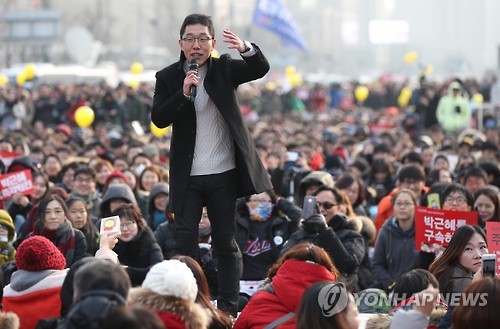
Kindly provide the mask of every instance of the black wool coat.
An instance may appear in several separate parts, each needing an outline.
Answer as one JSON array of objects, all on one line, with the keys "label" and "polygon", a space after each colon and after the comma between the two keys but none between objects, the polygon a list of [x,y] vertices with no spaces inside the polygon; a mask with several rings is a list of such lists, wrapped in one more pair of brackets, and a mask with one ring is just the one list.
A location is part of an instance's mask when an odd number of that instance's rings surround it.
[{"label": "black wool coat", "polygon": [[[236,169],[238,174],[238,198],[260,192],[273,188],[269,177],[260,160],[253,141],[241,113],[236,94],[236,90],[239,85],[262,77],[269,71],[269,63],[257,46],[253,44],[257,51],[255,55],[241,59],[233,59],[227,53],[217,58],[210,57],[207,62],[208,68],[204,83],[204,87],[220,112],[227,125],[235,146]],[[182,89],[185,73],[183,69],[184,56],[181,52],[181,59],[156,73],[155,95],[151,115],[151,120],[157,127],[162,128],[172,125],[172,136],[170,148],[170,191],[169,208],[175,213],[181,212],[189,181],[194,153],[196,134],[196,116],[194,104],[183,95]]]}]

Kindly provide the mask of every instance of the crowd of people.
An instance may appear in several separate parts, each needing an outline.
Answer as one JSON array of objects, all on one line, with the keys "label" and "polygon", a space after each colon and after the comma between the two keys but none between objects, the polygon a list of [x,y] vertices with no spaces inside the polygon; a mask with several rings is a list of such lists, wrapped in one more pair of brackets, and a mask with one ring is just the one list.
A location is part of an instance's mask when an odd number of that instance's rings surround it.
[{"label": "crowd of people", "polygon": [[[178,78],[182,93],[165,94],[175,65],[156,76],[166,89],[156,93],[144,82],[136,89],[121,83],[115,89],[106,84],[0,86],[0,167],[2,176],[28,170],[33,189],[0,200],[0,260],[3,288],[1,328],[359,328],[359,313],[377,313],[364,322],[365,328],[500,328],[500,318],[495,313],[500,297],[498,277],[483,276],[481,255],[489,253],[485,231],[487,222],[500,222],[500,132],[496,114],[500,107],[500,85],[495,78],[483,81],[452,79],[438,83],[422,75],[416,84],[381,79],[370,84],[367,99],[356,97],[356,82],[327,86],[305,84],[288,89],[258,82],[243,85],[226,106],[240,110],[243,121],[235,128],[199,114],[198,125],[208,123],[223,130],[214,138],[188,120],[169,131],[152,129],[150,116],[160,129],[176,120],[178,107],[217,109],[199,80],[210,77],[201,64],[199,73],[186,66]],[[419,251],[416,247],[416,206],[478,214],[478,224],[458,227],[445,248]],[[196,20],[181,27],[182,65],[212,40],[210,26]],[[258,73],[248,69],[237,78],[238,84],[254,79],[269,69],[258,48],[224,29],[228,44],[261,69]],[[91,127],[79,126],[74,113],[83,105],[91,107],[96,115]],[[120,233],[109,234],[100,230],[103,217],[119,216]],[[453,294],[486,294],[486,305],[468,305],[463,299],[453,300]],[[218,164],[194,162],[190,172],[190,149],[209,160],[217,157]],[[493,111],[484,110],[470,98],[480,92]],[[304,201],[315,200],[314,213],[303,216]],[[367,296],[376,296],[387,301],[375,306],[366,304]],[[399,96],[403,88],[411,88],[411,97],[402,102]],[[240,289],[237,305],[230,301],[238,280]],[[331,293],[337,293],[340,305],[332,305]],[[217,107],[230,98],[217,95]]]}]

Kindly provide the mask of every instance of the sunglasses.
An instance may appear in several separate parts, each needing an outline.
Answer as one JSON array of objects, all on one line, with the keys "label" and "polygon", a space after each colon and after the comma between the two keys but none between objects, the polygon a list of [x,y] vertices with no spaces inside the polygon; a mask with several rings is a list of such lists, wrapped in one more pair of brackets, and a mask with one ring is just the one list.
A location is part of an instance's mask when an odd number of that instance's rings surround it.
[{"label": "sunglasses", "polygon": [[330,202],[326,201],[324,202],[317,202],[317,204],[320,208],[323,207],[323,209],[328,210],[332,209],[334,206],[338,206],[338,204],[334,204]]}]

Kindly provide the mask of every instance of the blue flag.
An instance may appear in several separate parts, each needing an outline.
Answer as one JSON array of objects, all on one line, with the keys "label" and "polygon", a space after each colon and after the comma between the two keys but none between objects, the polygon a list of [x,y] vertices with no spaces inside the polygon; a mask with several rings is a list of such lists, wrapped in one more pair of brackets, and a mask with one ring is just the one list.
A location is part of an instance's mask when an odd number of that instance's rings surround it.
[{"label": "blue flag", "polygon": [[253,18],[253,23],[258,26],[265,28],[279,35],[282,41],[285,45],[289,45],[297,47],[303,51],[308,53],[308,48],[302,37],[299,29],[285,5],[283,0],[258,0],[257,3]]}]

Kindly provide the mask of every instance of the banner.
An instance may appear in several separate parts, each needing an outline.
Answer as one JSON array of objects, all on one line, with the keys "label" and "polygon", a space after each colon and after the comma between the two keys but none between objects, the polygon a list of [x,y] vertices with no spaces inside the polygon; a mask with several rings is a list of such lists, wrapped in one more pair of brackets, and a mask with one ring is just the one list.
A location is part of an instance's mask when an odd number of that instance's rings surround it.
[{"label": "banner", "polygon": [[500,222],[495,222],[488,221],[486,224],[487,241],[489,253],[496,255],[496,276],[500,276]]},{"label": "banner", "polygon": [[308,52],[308,48],[301,35],[301,33],[298,27],[294,21],[283,0],[258,0],[256,6],[253,18],[253,23],[258,26],[265,28],[279,35],[284,44],[294,46],[305,52]]},{"label": "banner", "polygon": [[456,211],[452,211],[439,209],[435,209],[423,207],[416,207],[415,218],[416,249],[427,252],[433,252],[437,254],[440,254],[448,244],[455,230],[461,226],[466,225],[477,225],[478,221],[478,212]]},{"label": "banner", "polygon": [[32,193],[34,189],[33,187],[31,171],[29,170],[25,170],[6,174],[0,176],[0,192],[1,190],[0,199],[5,200],[11,198],[14,194],[20,193],[24,195],[28,195]]},{"label": "banner", "polygon": [[11,164],[14,159],[21,156],[22,154],[15,152],[4,151],[0,151],[0,158],[1,160],[4,164],[7,169]]}]

